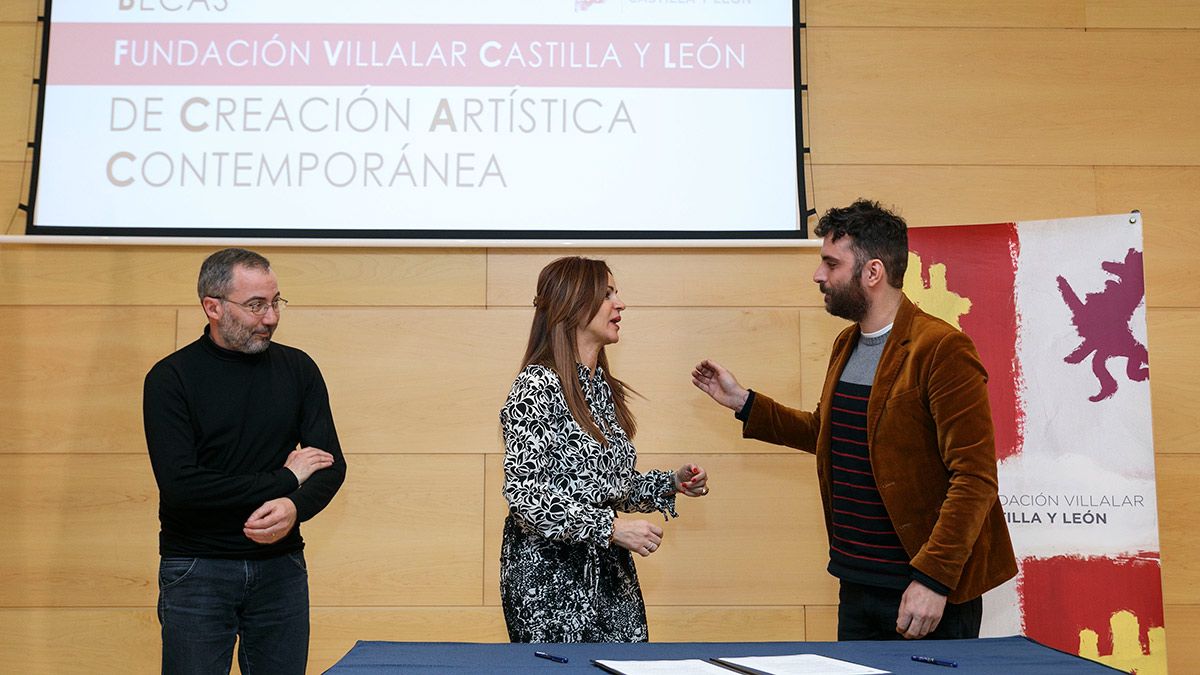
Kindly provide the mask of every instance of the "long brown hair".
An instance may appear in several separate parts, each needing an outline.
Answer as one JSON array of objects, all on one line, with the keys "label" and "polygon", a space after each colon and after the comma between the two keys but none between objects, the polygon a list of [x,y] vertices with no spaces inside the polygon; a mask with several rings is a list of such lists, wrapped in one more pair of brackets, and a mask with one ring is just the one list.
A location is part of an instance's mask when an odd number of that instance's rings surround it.
[{"label": "long brown hair", "polygon": [[[522,369],[531,364],[542,365],[554,371],[561,382],[567,407],[579,426],[601,444],[606,444],[603,434],[590,412],[577,373],[577,328],[588,323],[595,315],[607,295],[609,268],[604,261],[574,256],[557,259],[542,269],[537,282],[537,294],[534,300],[535,310],[527,348],[521,364]],[[637,393],[611,373],[603,346],[598,355],[597,364],[612,392],[618,422],[631,439],[636,434],[636,421],[626,402],[626,393]]]}]

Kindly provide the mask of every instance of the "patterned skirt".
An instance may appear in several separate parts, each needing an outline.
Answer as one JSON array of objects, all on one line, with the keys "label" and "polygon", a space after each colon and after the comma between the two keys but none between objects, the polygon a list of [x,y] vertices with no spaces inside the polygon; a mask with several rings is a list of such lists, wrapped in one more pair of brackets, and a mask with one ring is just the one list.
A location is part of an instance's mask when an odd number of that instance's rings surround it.
[{"label": "patterned skirt", "polygon": [[511,513],[505,521],[500,560],[500,591],[509,637],[512,642],[648,642],[645,608],[631,553],[617,546],[597,547],[588,543],[557,542],[527,531]]}]

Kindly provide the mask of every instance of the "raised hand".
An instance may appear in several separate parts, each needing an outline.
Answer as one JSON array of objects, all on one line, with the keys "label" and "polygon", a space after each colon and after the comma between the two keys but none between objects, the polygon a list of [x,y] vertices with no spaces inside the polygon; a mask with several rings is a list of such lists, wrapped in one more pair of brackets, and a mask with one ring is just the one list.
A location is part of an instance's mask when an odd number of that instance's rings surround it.
[{"label": "raised hand", "polygon": [[695,386],[703,391],[720,404],[737,412],[744,406],[749,394],[748,390],[742,387],[731,373],[719,364],[707,359],[698,364],[692,371],[692,381]]}]

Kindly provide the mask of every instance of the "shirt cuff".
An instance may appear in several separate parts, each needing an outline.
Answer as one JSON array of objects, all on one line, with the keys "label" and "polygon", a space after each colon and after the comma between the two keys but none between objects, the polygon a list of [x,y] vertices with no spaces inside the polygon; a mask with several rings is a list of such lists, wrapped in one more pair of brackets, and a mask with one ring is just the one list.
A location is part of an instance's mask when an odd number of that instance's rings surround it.
[{"label": "shirt cuff", "polygon": [[752,389],[748,391],[748,396],[745,403],[739,411],[735,412],[735,418],[745,423],[748,421],[750,412],[753,406],[755,398],[755,393]]},{"label": "shirt cuff", "polygon": [[912,579],[918,582],[937,593],[944,596],[948,596],[952,590],[948,587],[933,579],[927,575],[914,568],[912,571]]},{"label": "shirt cuff", "polygon": [[652,481],[652,504],[653,508],[664,515],[664,519],[668,521],[672,518],[678,517],[675,507],[676,503],[676,494],[674,480],[674,472],[667,470],[652,470],[649,474],[653,476]]},{"label": "shirt cuff", "polygon": [[613,540],[614,530],[614,520],[616,516],[615,512],[609,510],[607,519],[603,519],[592,539],[592,544],[601,548],[605,548],[615,544]]}]

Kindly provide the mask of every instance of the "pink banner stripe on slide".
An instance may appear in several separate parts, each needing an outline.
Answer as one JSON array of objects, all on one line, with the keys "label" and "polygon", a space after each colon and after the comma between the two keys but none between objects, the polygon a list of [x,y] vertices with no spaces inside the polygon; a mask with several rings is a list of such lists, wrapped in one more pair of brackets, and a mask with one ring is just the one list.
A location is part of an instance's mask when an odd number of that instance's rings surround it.
[{"label": "pink banner stripe on slide", "polygon": [[[66,23],[53,25],[48,82],[52,85],[296,85],[521,86],[787,89],[793,86],[792,30],[787,27],[459,25],[169,24],[135,24]],[[307,49],[309,64],[298,57]],[[434,57],[436,43],[442,58]],[[644,66],[638,49],[644,47]]]}]

